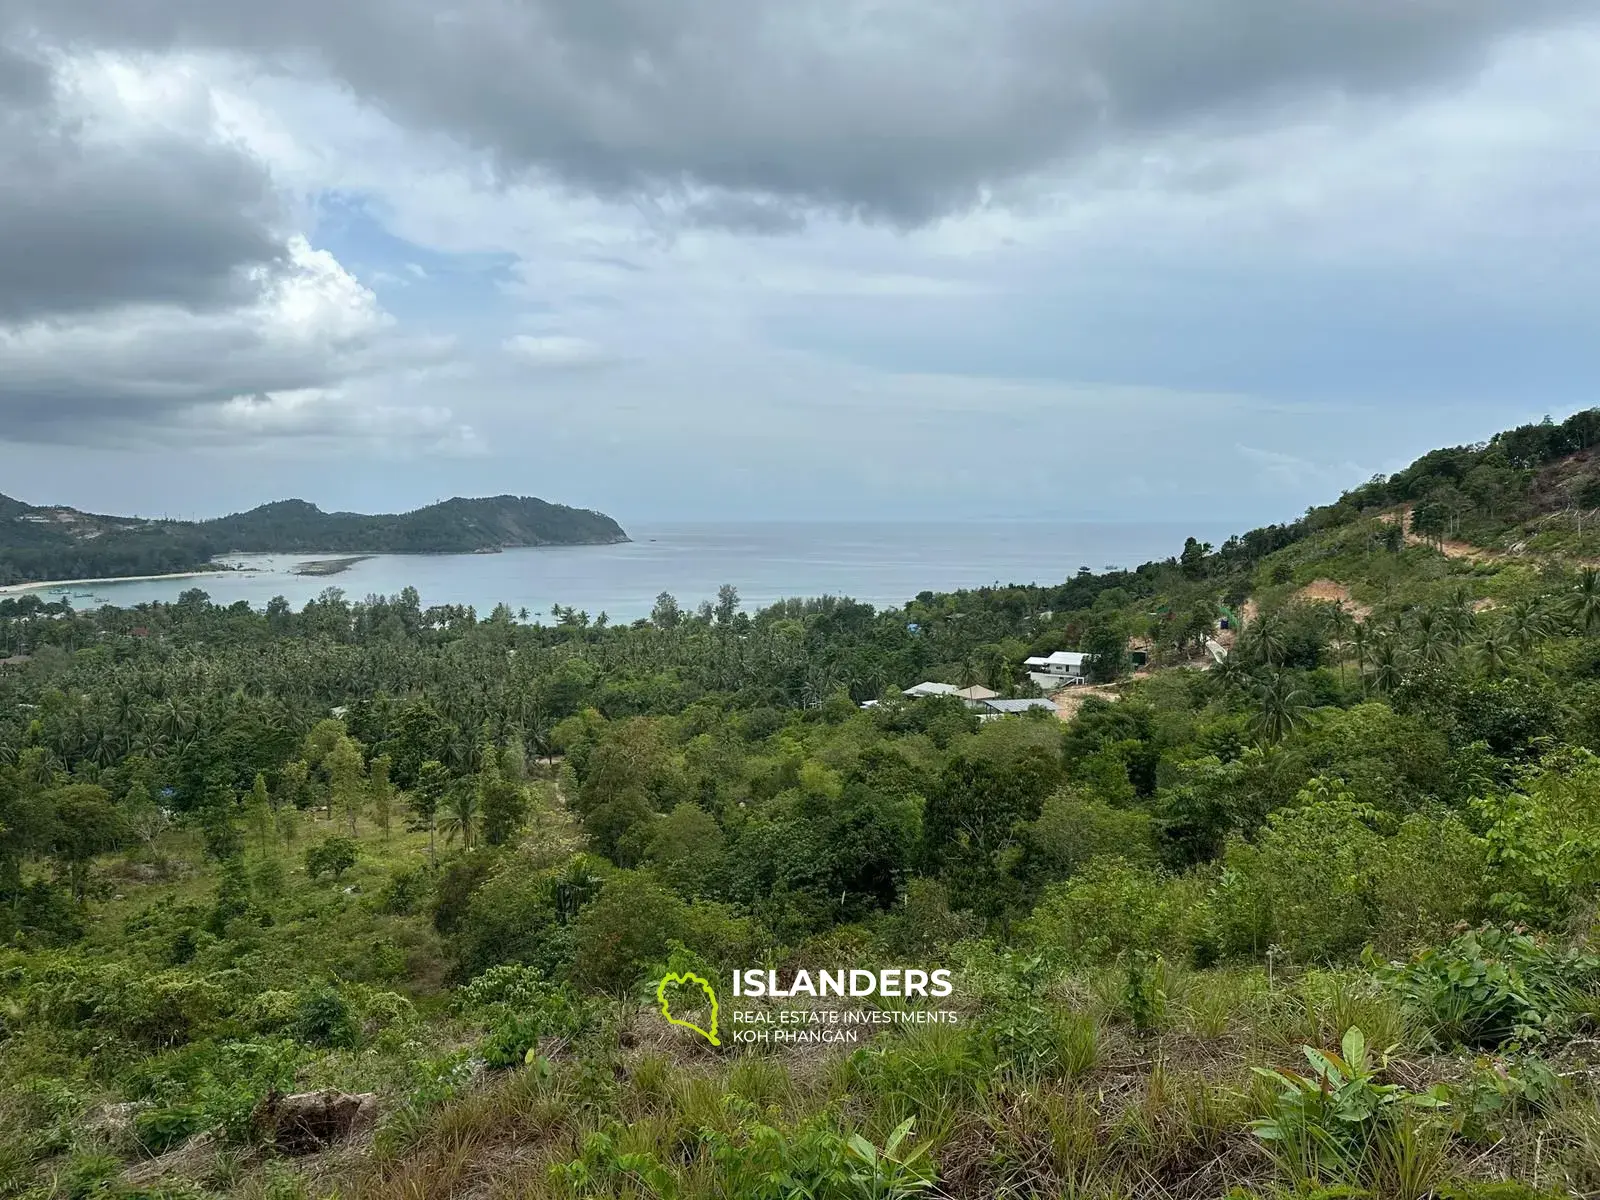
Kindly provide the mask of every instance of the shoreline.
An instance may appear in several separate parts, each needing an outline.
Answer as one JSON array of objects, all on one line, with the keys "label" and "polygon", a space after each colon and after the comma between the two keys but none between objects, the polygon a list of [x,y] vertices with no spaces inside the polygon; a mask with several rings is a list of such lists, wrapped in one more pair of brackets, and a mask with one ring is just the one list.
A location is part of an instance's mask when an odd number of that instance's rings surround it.
[{"label": "shoreline", "polygon": [[[348,559],[338,572],[300,572],[291,568],[285,573],[299,577],[313,577],[326,574],[338,574],[360,562],[379,557],[444,557],[501,552],[508,549],[557,549],[630,544],[634,539],[624,536],[613,540],[551,543],[489,547],[473,550],[351,552],[347,554],[323,551],[327,559],[303,561],[301,566]],[[261,568],[249,565],[231,566],[221,565],[216,567],[179,572],[123,576],[58,579],[0,585],[0,597],[19,595],[50,588],[204,578],[259,572]],[[293,557],[296,551],[231,551],[222,557]]]},{"label": "shoreline", "polygon": [[110,584],[213,577],[235,573],[229,568],[144,575],[51,580],[23,583],[0,585],[0,596],[15,595],[49,588],[81,586],[95,584]]}]

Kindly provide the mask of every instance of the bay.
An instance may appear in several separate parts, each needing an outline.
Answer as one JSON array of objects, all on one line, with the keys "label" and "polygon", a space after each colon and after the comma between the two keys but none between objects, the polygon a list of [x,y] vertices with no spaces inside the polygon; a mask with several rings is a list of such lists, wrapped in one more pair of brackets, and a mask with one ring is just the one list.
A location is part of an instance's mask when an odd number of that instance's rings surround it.
[{"label": "bay", "polygon": [[748,611],[787,597],[846,596],[881,607],[902,605],[922,590],[944,591],[1000,583],[1058,583],[1085,567],[1098,571],[1177,555],[1187,535],[1218,543],[1232,531],[1220,522],[1170,523],[1023,521],[940,523],[721,522],[629,526],[632,542],[617,545],[513,549],[494,554],[373,556],[332,577],[295,575],[296,565],[340,554],[236,555],[220,560],[247,569],[215,575],[84,585],[72,589],[95,598],[74,597],[76,607],[175,600],[186,589],[198,587],[221,605],[243,600],[258,609],[280,594],[297,609],[331,586],[353,601],[416,587],[424,605],[470,604],[485,616],[498,602],[547,620],[552,604],[568,605],[624,623],[648,615],[659,592],[671,592],[686,610],[714,597],[720,584],[733,583]]}]

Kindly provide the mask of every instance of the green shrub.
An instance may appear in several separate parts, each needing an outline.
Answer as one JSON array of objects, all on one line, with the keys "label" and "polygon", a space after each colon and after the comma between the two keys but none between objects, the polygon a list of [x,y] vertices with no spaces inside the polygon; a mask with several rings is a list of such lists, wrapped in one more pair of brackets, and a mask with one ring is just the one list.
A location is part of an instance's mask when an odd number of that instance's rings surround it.
[{"label": "green shrub", "polygon": [[1559,951],[1530,935],[1487,927],[1461,935],[1444,946],[1426,948],[1406,963],[1375,964],[1380,975],[1429,1025],[1434,1039],[1441,1044],[1493,1048],[1512,1040],[1527,1041],[1555,1032],[1574,1017],[1584,992],[1600,983],[1600,957],[1576,951]]},{"label": "green shrub", "polygon": [[1188,880],[1173,879],[1120,858],[1101,858],[1090,861],[1069,881],[1049,887],[1025,928],[1025,935],[1039,950],[1060,955],[1070,963],[1085,964],[1109,961],[1130,950],[1154,950],[1186,947],[1188,928],[1203,919],[1195,888]]},{"label": "green shrub", "polygon": [[148,1154],[158,1155],[205,1129],[208,1123],[206,1109],[196,1104],[157,1107],[139,1112],[133,1122],[134,1134],[141,1148]]},{"label": "green shrub", "polygon": [[420,911],[423,905],[432,894],[433,881],[430,873],[423,866],[397,868],[381,888],[376,903],[377,911],[390,915],[410,915]]},{"label": "green shrub", "polygon": [[325,874],[331,875],[337,883],[344,871],[355,865],[360,853],[358,844],[351,839],[342,837],[330,837],[307,850],[305,856],[307,875],[314,880]]},{"label": "green shrub", "polygon": [[291,1028],[294,1038],[309,1045],[336,1048],[350,1048],[356,1043],[356,1028],[347,1004],[337,991],[329,986],[303,996],[298,1003]]},{"label": "green shrub", "polygon": [[1250,1123],[1254,1133],[1264,1142],[1282,1169],[1294,1180],[1374,1185],[1383,1169],[1383,1154],[1408,1136],[1406,1122],[1411,1111],[1446,1107],[1441,1088],[1413,1094],[1398,1084],[1377,1082],[1387,1063],[1387,1052],[1372,1055],[1359,1028],[1351,1027],[1342,1038],[1341,1053],[1301,1047],[1313,1071],[1309,1076],[1254,1067],[1256,1073],[1279,1087],[1268,1115]]},{"label": "green shrub", "polygon": [[590,1025],[591,1009],[566,989],[549,983],[538,971],[526,967],[510,965],[493,968],[473,980],[462,991],[457,1003],[463,1012],[484,1018],[489,1028],[480,1050],[489,1067],[502,1068],[522,1065],[542,1040],[549,1038],[574,1038]]}]

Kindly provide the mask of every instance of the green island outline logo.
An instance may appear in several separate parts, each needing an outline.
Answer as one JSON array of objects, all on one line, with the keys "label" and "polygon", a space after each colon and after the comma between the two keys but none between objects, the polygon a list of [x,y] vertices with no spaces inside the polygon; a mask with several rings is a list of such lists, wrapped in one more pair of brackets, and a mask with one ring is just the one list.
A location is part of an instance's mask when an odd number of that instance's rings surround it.
[{"label": "green island outline logo", "polygon": [[[659,981],[656,994],[662,1016],[671,1025],[688,1029],[705,1038],[713,1047],[722,1045],[717,1035],[719,1005],[715,990],[709,982],[695,973],[668,973]],[[700,986],[710,1003],[710,1027],[709,1031],[689,1021],[680,1019],[671,1014],[669,1001],[665,990],[672,984],[694,984]]]}]

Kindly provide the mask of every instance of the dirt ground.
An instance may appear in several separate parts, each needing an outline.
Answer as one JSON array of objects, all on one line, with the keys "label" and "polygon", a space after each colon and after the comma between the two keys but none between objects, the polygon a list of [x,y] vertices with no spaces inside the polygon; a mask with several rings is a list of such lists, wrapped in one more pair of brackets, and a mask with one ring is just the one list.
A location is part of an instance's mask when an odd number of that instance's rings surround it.
[{"label": "dirt ground", "polygon": [[1052,697],[1059,718],[1065,722],[1070,722],[1086,700],[1092,696],[1111,701],[1119,700],[1120,695],[1115,684],[1107,685],[1083,685],[1068,687],[1057,693]]},{"label": "dirt ground", "polygon": [[1502,561],[1511,556],[1503,552],[1478,547],[1462,541],[1447,539],[1439,543],[1415,533],[1411,530],[1412,509],[1409,507],[1380,514],[1380,520],[1391,524],[1399,522],[1402,527],[1406,544],[1424,546],[1435,549],[1448,558],[1461,559],[1476,562],[1493,562]]},{"label": "dirt ground", "polygon": [[1354,602],[1348,587],[1335,581],[1324,579],[1316,579],[1295,593],[1297,599],[1319,601],[1330,603],[1342,603],[1351,614],[1360,619],[1365,619],[1372,612],[1371,607]]}]

